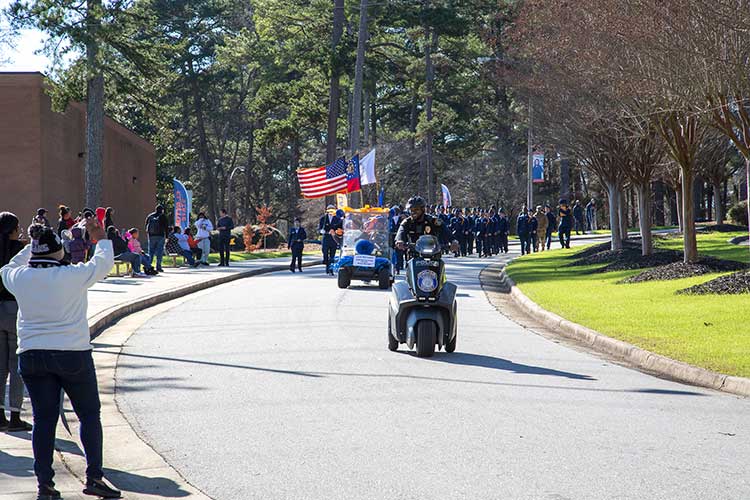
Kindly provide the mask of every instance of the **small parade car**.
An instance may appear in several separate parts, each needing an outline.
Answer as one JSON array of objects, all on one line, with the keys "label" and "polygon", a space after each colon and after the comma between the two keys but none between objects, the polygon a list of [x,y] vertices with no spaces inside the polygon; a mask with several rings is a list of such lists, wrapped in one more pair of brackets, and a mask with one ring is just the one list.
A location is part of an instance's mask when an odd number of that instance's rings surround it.
[{"label": "small parade car", "polygon": [[377,281],[380,289],[389,289],[393,281],[393,269],[392,260],[393,250],[390,245],[390,239],[388,219],[388,209],[382,208],[375,208],[367,206],[361,209],[346,208],[343,226],[343,232],[339,255],[334,267],[338,277],[338,288],[348,288],[353,280],[360,280],[366,283]]}]

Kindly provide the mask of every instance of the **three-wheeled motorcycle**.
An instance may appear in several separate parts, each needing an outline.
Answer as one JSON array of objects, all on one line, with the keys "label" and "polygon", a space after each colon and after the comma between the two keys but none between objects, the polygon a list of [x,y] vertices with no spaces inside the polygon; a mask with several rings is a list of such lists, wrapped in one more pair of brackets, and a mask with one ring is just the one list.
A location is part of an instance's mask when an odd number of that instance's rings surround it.
[{"label": "three-wheeled motorcycle", "polygon": [[339,288],[348,288],[353,280],[360,280],[368,284],[375,281],[381,289],[388,289],[394,281],[392,260],[393,250],[390,245],[388,217],[388,209],[366,206],[360,209],[344,208],[345,214],[343,225],[343,232],[338,259],[334,265],[333,270],[337,275]]},{"label": "three-wheeled motorcycle", "polygon": [[409,244],[409,259],[406,266],[406,280],[393,284],[389,300],[388,337],[388,348],[392,351],[398,350],[400,344],[406,344],[411,350],[415,345],[418,357],[432,357],[436,344],[439,350],[444,348],[447,353],[455,352],[457,340],[457,307],[456,298],[457,286],[447,281],[441,246],[437,238],[424,234],[413,244]]}]

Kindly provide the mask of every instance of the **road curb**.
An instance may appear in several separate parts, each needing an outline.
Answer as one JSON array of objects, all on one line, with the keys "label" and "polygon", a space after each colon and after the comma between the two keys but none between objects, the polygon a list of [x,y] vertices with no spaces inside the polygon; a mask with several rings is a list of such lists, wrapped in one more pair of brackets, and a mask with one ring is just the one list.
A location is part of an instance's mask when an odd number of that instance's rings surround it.
[{"label": "road curb", "polygon": [[507,292],[512,301],[525,312],[537,319],[543,324],[562,336],[582,344],[594,351],[622,360],[629,365],[656,376],[688,384],[712,389],[744,397],[750,397],[750,379],[741,377],[729,376],[685,363],[648,351],[626,342],[609,337],[584,326],[572,322],[544,309],[524,294],[507,274],[504,265],[499,264],[487,267],[491,278],[486,284]]},{"label": "road curb", "polygon": [[[92,316],[88,321],[91,339],[95,338],[105,329],[124,317],[147,308],[166,302],[203,290],[241,279],[280,271],[289,270],[289,265],[275,265],[268,268],[254,269],[214,278],[205,281],[177,287],[108,308]],[[303,263],[302,267],[309,267],[322,264],[322,259],[310,262]]]}]

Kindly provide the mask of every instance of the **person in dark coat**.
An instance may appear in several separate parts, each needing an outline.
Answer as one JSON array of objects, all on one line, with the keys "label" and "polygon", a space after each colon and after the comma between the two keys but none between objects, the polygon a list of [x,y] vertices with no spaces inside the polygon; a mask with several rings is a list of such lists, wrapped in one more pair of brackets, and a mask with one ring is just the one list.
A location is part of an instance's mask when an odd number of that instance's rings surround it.
[{"label": "person in dark coat", "polygon": [[548,222],[544,244],[545,244],[548,251],[551,248],[552,236],[557,226],[557,219],[554,213],[549,205],[545,205],[544,209]]},{"label": "person in dark coat", "polygon": [[499,250],[499,241],[498,237],[499,227],[499,220],[495,211],[494,204],[489,212],[487,219],[487,227],[485,239],[485,254],[489,257],[497,254]]},{"label": "person in dark coat", "polygon": [[534,215],[533,210],[528,210],[528,223],[529,227],[528,238],[528,244],[527,253],[536,252],[538,251],[538,242],[537,238],[538,222]]},{"label": "person in dark coat", "polygon": [[156,257],[156,268],[157,272],[163,272],[162,265],[165,243],[170,231],[169,221],[165,213],[165,207],[160,204],[156,206],[155,211],[148,215],[145,222],[145,227],[148,238],[148,254],[152,259]]},{"label": "person in dark coat", "polygon": [[524,205],[521,210],[517,219],[517,233],[519,238],[521,249],[521,254],[522,256],[530,252],[530,242],[529,238],[530,230],[530,225],[527,211]]},{"label": "person in dark coat", "polygon": [[230,262],[231,246],[230,248],[231,240],[231,232],[234,227],[234,223],[232,219],[228,214],[227,209],[220,209],[220,217],[217,223],[217,228],[219,232],[219,244],[220,262],[219,266],[229,266]]},{"label": "person in dark coat", "polygon": [[476,218],[474,225],[474,229],[476,245],[476,250],[478,257],[482,258],[484,256],[484,252],[486,237],[486,229],[487,221],[485,212],[482,210]]},{"label": "person in dark coat", "polygon": [[339,246],[336,237],[337,230],[343,230],[343,221],[335,213],[336,210],[334,205],[328,205],[326,212],[319,220],[319,234],[323,236],[322,243],[323,260],[326,267],[326,273],[329,275],[334,275],[332,267],[334,262],[336,252]]},{"label": "person in dark coat", "polygon": [[558,230],[560,243],[562,248],[570,248],[571,231],[573,226],[573,220],[572,210],[569,208],[567,200],[561,198],[559,205],[558,213],[559,217],[559,225]]},{"label": "person in dark coat", "polygon": [[573,215],[575,227],[575,231],[577,235],[582,234],[586,235],[586,228],[584,220],[584,210],[579,200],[576,200],[573,207]]},{"label": "person in dark coat", "polygon": [[292,252],[292,260],[290,264],[290,271],[295,272],[295,267],[301,272],[303,271],[302,266],[302,258],[305,240],[307,239],[307,234],[305,230],[301,225],[301,222],[299,218],[295,218],[293,222],[293,227],[289,228],[288,247]]},{"label": "person in dark coat", "polygon": [[507,254],[509,250],[508,247],[508,239],[510,231],[510,223],[504,209],[501,208],[498,213],[497,231],[498,235],[498,251]]},{"label": "person in dark coat", "polygon": [[467,255],[472,255],[474,252],[474,248],[475,236],[474,231],[475,221],[475,217],[473,209],[467,208],[465,210],[465,217],[467,220]]},{"label": "person in dark coat", "polygon": [[389,230],[390,244],[393,249],[394,267],[395,272],[398,276],[404,268],[404,251],[395,247],[395,237],[399,227],[405,218],[401,211],[401,208],[397,205],[391,206],[389,217]]}]

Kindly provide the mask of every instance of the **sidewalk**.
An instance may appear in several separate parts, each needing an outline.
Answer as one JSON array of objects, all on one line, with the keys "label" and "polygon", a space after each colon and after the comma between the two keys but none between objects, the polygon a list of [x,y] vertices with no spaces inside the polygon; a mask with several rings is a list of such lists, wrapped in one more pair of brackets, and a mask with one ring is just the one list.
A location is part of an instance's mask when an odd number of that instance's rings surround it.
[{"label": "sidewalk", "polygon": [[[119,413],[114,400],[114,372],[120,348],[133,330],[134,322],[140,322],[172,306],[164,305],[127,318],[108,330],[105,338],[95,341],[95,358],[102,402],[102,421],[105,428],[105,475],[118,477],[115,485],[128,490],[123,496],[130,499],[176,497],[207,498],[191,487],[170,468],[156,459],[158,455],[134,435],[129,425]],[[231,267],[189,268],[166,268],[163,274],[147,278],[108,278],[91,288],[88,295],[89,324],[92,335],[97,335],[114,322],[137,311],[224,283],[265,272],[288,270],[290,257],[273,259],[262,259],[233,263]],[[31,433],[0,433],[0,500],[36,499],[36,481],[33,471],[33,454],[31,448]],[[57,428],[55,467],[55,484],[65,500],[91,498],[81,494],[85,463],[78,436],[77,420],[67,399],[65,407],[73,435],[69,436],[61,424]],[[117,459],[120,455],[124,457],[139,457],[139,461],[120,468]],[[31,422],[31,405],[27,397],[24,403],[24,419]],[[306,256],[302,259],[305,266],[314,265],[320,262],[317,257]],[[106,467],[129,471],[129,474],[119,473]],[[136,473],[148,469],[148,476]]]}]

